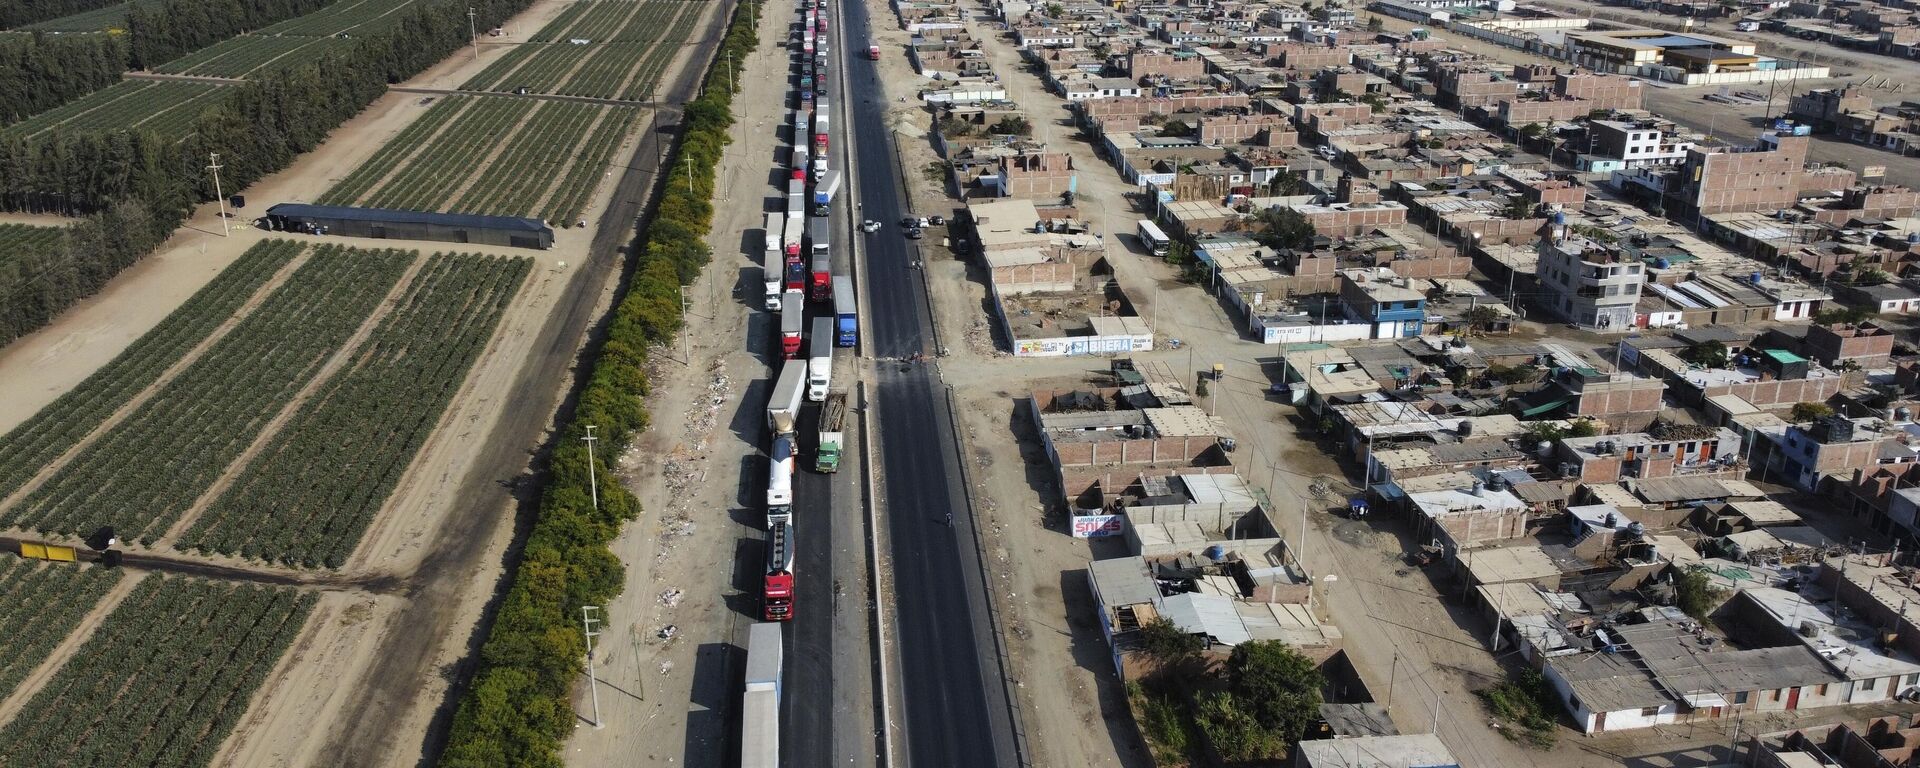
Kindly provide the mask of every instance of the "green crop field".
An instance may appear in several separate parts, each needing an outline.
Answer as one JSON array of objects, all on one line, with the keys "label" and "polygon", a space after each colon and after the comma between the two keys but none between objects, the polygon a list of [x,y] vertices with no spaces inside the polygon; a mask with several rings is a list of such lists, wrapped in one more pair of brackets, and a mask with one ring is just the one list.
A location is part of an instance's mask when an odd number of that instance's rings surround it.
[{"label": "green crop field", "polygon": [[330,51],[352,45],[352,40],[334,37],[242,35],[157,67],[159,73],[234,78],[243,78],[265,68],[292,66],[314,59]]},{"label": "green crop field", "polygon": [[147,576],[0,732],[0,766],[205,766],[247,709],[252,696],[302,630],[316,597],[293,590],[156,575]]},{"label": "green crop field", "polygon": [[530,42],[519,45],[463,85],[462,90],[515,92],[523,88],[534,93],[626,100],[647,100],[698,22],[707,4],[680,0],[597,0],[577,2],[531,37]]},{"label": "green crop field", "polygon": [[492,336],[497,323],[530,269],[532,260],[436,255],[410,284],[406,294],[349,363],[291,420],[184,536],[183,546],[312,567],[340,567],[406,470]]},{"label": "green crop field", "polygon": [[291,35],[313,37],[324,37],[338,35],[401,10],[413,4],[414,0],[341,0],[312,13],[278,23],[254,33],[263,36]]},{"label": "green crop field", "polygon": [[85,448],[22,501],[0,513],[0,521],[45,532],[84,536],[102,526],[114,526],[121,539],[151,544],[196,501],[361,325],[413,260],[413,251],[363,251],[331,245],[319,247],[283,286],[134,411]]},{"label": "green crop field", "polygon": [[4,698],[73,631],[83,617],[108,592],[121,576],[121,571],[97,566],[37,561],[10,557],[0,560],[0,623],[9,629],[0,636],[0,698]]},{"label": "green crop field", "polygon": [[0,134],[30,136],[57,128],[91,129],[96,128],[134,128],[152,131],[164,137],[173,137],[183,134],[187,126],[223,92],[223,86],[208,83],[141,80],[126,80],[52,110],[44,112],[0,130]]},{"label": "green crop field", "polygon": [[638,109],[560,101],[494,97],[451,97],[432,107],[427,114],[317,200],[321,204],[534,217],[565,225],[578,219],[604,176],[614,152],[634,125]]},{"label": "green crop field", "polygon": [[256,245],[176,310],[102,368],[29,419],[0,438],[0,497],[9,496],[27,483],[47,463],[66,452],[128,402],[244,306],[270,278],[304,249],[301,244],[277,240]]}]

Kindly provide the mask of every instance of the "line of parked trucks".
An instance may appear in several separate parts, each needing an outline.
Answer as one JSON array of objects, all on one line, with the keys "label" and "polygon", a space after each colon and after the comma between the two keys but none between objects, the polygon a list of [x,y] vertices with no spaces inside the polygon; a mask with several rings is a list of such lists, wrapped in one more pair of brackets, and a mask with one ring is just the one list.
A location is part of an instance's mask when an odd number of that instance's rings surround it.
[{"label": "line of parked trucks", "polygon": [[779,368],[767,407],[768,454],[763,622],[751,626],[743,705],[741,768],[772,768],[779,765],[779,722],[782,658],[780,623],[792,620],[795,608],[795,474],[801,451],[798,429],[803,402],[821,403],[811,468],[818,473],[838,472],[843,452],[848,395],[832,385],[835,349],[857,346],[859,335],[855,290],[845,274],[833,274],[832,206],[841,189],[843,173],[829,167],[832,121],[827,95],[828,60],[826,0],[798,0],[802,19],[794,36],[796,83],[784,208],[765,214],[764,253],[761,263],[765,310],[779,314]]}]

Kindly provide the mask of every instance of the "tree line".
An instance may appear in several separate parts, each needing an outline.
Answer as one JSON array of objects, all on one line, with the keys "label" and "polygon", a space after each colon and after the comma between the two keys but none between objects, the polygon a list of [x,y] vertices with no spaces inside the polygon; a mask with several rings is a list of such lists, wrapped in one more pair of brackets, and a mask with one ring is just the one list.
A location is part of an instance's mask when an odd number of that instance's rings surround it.
[{"label": "tree line", "polygon": [[587,355],[593,364],[572,420],[554,440],[548,480],[520,562],[482,648],[437,764],[460,768],[560,765],[562,743],[575,724],[570,693],[583,672],[584,642],[577,624],[580,605],[604,605],[623,588],[624,568],[609,547],[624,522],[637,518],[640,503],[619,483],[600,485],[600,507],[596,512],[589,497],[589,457],[581,440],[584,424],[594,424],[603,443],[599,458],[620,455],[648,422],[644,399],[650,389],[644,370],[650,348],[670,341],[678,331],[680,287],[694,278],[712,256],[703,239],[711,227],[716,170],[727,136],[734,94],[719,62],[730,60],[735,71],[756,45],[757,4],[738,4],[728,31],[708,72],[702,95],[686,106],[681,139],[653,215],[642,230],[633,274],[614,308],[605,342]]},{"label": "tree line", "polygon": [[45,247],[0,255],[0,345],[6,344],[49,323],[59,313],[77,301],[98,292],[115,275],[158,246],[167,233],[156,228],[147,209],[136,202],[126,200],[80,222],[64,228],[59,237]]},{"label": "tree line", "polygon": [[51,35],[36,32],[23,35],[0,35],[0,124],[8,124],[58,106],[78,97],[117,83],[127,67],[128,49],[122,38],[109,35]]},{"label": "tree line", "polygon": [[[387,87],[427,68],[468,43],[466,11],[470,0],[429,0],[392,15],[390,24],[346,48],[232,88],[193,122],[184,138],[168,141],[148,132],[105,128],[51,131],[35,137],[0,134],[0,210],[59,214],[82,217],[71,229],[65,254],[81,278],[61,283],[30,316],[38,324],[6,328],[8,335],[29,332],[77,301],[98,291],[113,275],[156,249],[185,219],[195,203],[213,200],[215,186],[205,168],[209,153],[220,153],[224,189],[237,190],[288,166],[298,155],[317,147],[331,131],[384,93]],[[532,0],[471,0],[479,24],[491,27],[524,9]],[[0,275],[0,297],[23,291],[25,277]]]},{"label": "tree line", "polygon": [[0,4],[0,29],[11,29],[30,24],[94,10],[119,2],[119,0],[10,0]]}]

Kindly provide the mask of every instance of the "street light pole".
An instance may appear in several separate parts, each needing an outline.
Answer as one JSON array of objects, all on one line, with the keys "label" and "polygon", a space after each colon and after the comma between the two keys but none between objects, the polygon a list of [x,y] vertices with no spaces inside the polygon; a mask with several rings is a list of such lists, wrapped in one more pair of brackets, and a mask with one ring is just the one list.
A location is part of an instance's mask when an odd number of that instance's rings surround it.
[{"label": "street light pole", "polygon": [[601,634],[594,631],[593,626],[600,621],[593,614],[599,610],[599,606],[581,605],[583,627],[587,648],[585,657],[590,687],[593,711],[592,722],[594,728],[599,729],[604,726],[600,716],[597,692],[597,678],[594,671],[593,660],[593,638]]},{"label": "street light pole", "polygon": [[597,427],[593,425],[586,425],[587,435],[581,439],[586,443],[589,456],[589,464],[590,490],[594,510],[598,512],[599,508],[597,494],[597,474],[595,469],[594,444],[598,438],[592,433]]},{"label": "street light pole", "polygon": [[219,204],[220,216],[223,227],[223,237],[230,237],[230,228],[226,206],[226,201],[220,184],[219,172],[223,167],[219,162],[219,153],[210,153],[210,164],[206,168],[211,171],[216,188],[216,197]]},{"label": "street light pole", "polygon": [[479,57],[478,47],[477,28],[475,19],[476,13],[474,7],[470,6],[468,12],[470,27],[470,39],[473,52],[473,57],[477,61]]}]

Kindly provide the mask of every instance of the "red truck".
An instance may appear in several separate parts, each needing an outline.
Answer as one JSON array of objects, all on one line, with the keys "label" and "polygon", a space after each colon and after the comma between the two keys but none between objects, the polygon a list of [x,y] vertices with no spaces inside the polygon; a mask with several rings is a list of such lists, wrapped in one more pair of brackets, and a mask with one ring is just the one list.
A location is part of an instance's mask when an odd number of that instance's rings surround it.
[{"label": "red truck", "polygon": [[798,292],[785,292],[782,297],[781,336],[780,341],[782,354],[785,359],[798,359],[801,347],[804,324],[804,295]]},{"label": "red truck", "polygon": [[788,621],[793,618],[794,586],[794,557],[790,526],[784,522],[775,522],[768,525],[766,545],[767,562],[763,585],[763,618],[767,621]]},{"label": "red truck", "polygon": [[868,58],[875,61],[879,60],[881,56],[880,48],[876,45],[871,45],[868,50]]}]

